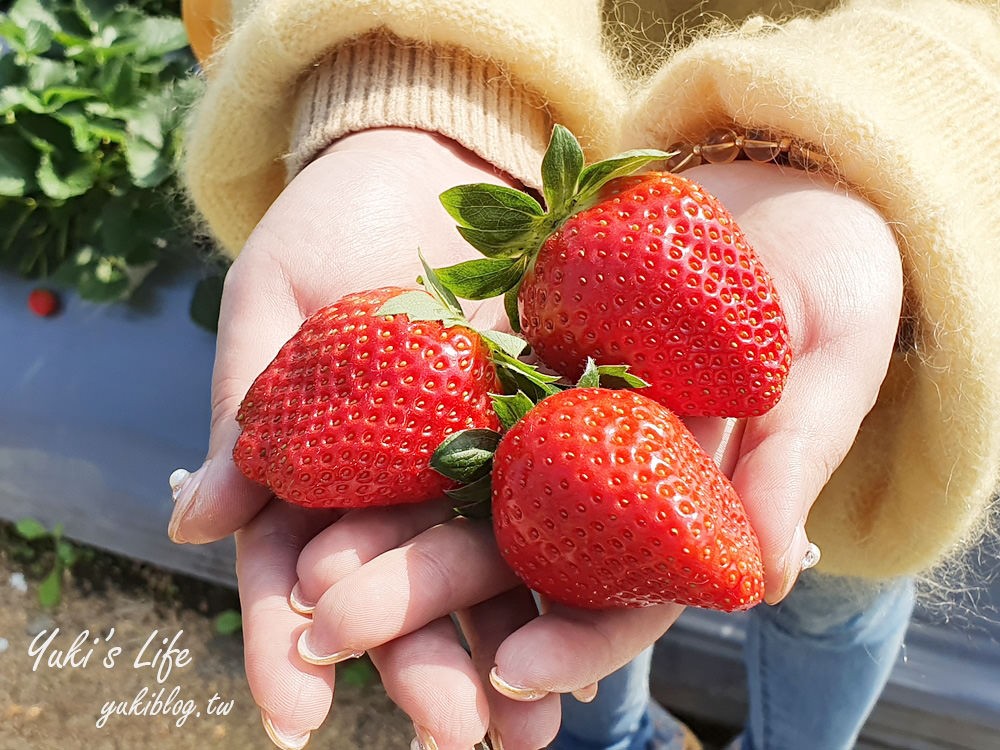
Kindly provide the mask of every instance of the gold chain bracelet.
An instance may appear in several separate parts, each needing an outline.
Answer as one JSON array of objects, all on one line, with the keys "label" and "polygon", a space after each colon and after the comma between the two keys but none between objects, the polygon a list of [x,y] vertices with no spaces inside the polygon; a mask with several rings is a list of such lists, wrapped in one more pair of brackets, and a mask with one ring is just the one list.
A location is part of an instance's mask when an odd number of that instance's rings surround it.
[{"label": "gold chain bracelet", "polygon": [[679,142],[671,145],[667,151],[675,154],[666,162],[667,171],[676,173],[703,163],[715,164],[732,162],[739,159],[762,163],[773,163],[786,165],[809,172],[829,171],[832,167],[831,159],[810,144],[785,137],[776,138],[763,131],[747,131],[742,134],[731,128],[720,128],[712,131],[699,143]]}]

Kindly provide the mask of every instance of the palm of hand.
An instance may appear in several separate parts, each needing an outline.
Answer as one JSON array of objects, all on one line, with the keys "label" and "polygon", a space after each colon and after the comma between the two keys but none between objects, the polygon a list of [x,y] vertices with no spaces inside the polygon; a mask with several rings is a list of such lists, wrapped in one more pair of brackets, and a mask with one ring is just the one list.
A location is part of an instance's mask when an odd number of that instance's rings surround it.
[{"label": "palm of hand", "polygon": [[[249,679],[256,699],[277,726],[290,736],[320,725],[332,701],[333,668],[307,664],[289,654],[309,620],[287,608],[288,593],[297,580],[304,597],[318,602],[308,637],[314,650],[370,650],[388,692],[415,721],[432,733],[442,749],[471,746],[492,725],[510,746],[546,744],[558,726],[558,703],[551,695],[533,703],[514,702],[487,687],[486,673],[494,664],[508,682],[548,692],[579,690],[619,667],[661,635],[681,610],[673,606],[601,613],[580,613],[556,607],[542,617],[499,558],[487,526],[451,521],[445,504],[387,511],[352,511],[331,525],[338,513],[309,514],[276,502],[265,507],[267,492],[242,481],[232,466],[216,466],[183,533],[195,541],[208,540],[248,524],[238,535]],[[830,472],[841,462],[877,393],[893,343],[902,292],[898,253],[889,230],[875,211],[820,179],[767,166],[737,164],[699,168],[688,174],[729,206],[775,279],[788,319],[795,359],[783,400],[769,414],[747,422],[741,440],[731,438],[720,457],[741,496],[761,540],[771,601],[788,591],[807,542],[801,525]],[[414,152],[408,161],[382,149],[381,135],[371,142],[346,140],[302,173],[271,209],[231,272],[224,299],[216,371],[212,446],[223,464],[236,433],[232,415],[250,382],[309,313],[352,290],[389,285],[411,286],[418,273],[417,245],[437,267],[471,257],[435,198],[447,186],[491,178],[483,166],[448,156],[446,144]],[[690,426],[710,454],[732,433],[723,420],[690,420]],[[457,610],[474,654],[466,657],[446,616]],[[503,315],[497,303],[476,311],[479,324],[494,325]],[[438,711],[441,699],[450,701],[450,711]]]}]

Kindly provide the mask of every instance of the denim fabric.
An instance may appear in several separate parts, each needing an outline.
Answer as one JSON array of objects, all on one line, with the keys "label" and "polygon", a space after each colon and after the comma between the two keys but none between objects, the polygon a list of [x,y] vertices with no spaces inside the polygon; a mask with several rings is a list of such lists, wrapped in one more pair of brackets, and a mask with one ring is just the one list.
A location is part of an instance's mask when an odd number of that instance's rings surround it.
[{"label": "denim fabric", "polygon": [[[732,750],[849,750],[886,682],[900,648],[914,603],[913,582],[907,578],[880,584],[804,572],[790,595],[777,607],[759,606],[751,612],[744,652],[748,678],[749,717],[743,736],[733,742]],[[651,649],[600,683],[598,697],[592,704],[580,704],[568,696],[563,699],[563,725],[552,750],[681,750],[684,740],[679,724],[657,706],[651,706],[648,684]]]}]

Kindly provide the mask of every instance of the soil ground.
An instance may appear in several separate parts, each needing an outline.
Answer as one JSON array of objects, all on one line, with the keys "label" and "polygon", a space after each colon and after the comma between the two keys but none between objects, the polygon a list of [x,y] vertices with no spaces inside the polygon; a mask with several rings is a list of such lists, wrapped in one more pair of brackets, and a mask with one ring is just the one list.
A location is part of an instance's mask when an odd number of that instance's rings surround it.
[{"label": "soil ground", "polygon": [[[139,748],[170,750],[211,747],[221,750],[274,750],[261,727],[260,716],[246,685],[240,634],[222,635],[216,631],[216,615],[239,605],[235,593],[100,553],[89,553],[64,576],[61,604],[48,611],[39,605],[37,589],[52,561],[43,541],[26,544],[4,526],[0,529],[0,750],[131,750]],[[346,686],[338,683],[335,710],[309,746],[377,750],[408,747],[413,732],[408,719],[392,705],[375,679],[361,666]],[[151,688],[142,702],[152,702],[159,690],[154,668],[133,668],[133,662],[148,637],[159,630],[146,654],[154,654],[160,637],[182,631],[176,646],[191,649],[191,664],[174,670],[163,682],[165,701],[175,685],[181,689],[169,707],[191,699],[201,712],[177,727],[173,716],[111,716],[102,729],[96,726],[105,702],[133,702],[143,688]],[[80,632],[89,629],[91,640],[79,652],[78,663],[96,638],[115,628],[113,639],[96,647],[86,666],[47,667],[43,658],[36,672],[29,648],[35,634],[58,627],[60,632],[46,654],[57,648],[67,649]],[[213,695],[221,697],[213,706],[233,702],[228,716],[209,716],[206,707]],[[114,644],[123,649],[110,670],[100,663]]]}]

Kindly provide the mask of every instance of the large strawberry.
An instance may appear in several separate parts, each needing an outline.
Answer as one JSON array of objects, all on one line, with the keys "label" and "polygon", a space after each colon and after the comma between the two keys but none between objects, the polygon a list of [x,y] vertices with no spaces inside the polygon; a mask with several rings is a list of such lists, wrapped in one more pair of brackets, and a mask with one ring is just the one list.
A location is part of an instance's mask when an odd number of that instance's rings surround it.
[{"label": "large strawberry", "polygon": [[647,162],[669,156],[657,151],[633,152],[585,167],[579,145],[570,133],[557,125],[542,167],[547,212],[531,197],[508,188],[484,185],[460,186],[441,195],[444,205],[459,222],[461,234],[489,258],[439,270],[442,280],[462,297],[479,298],[508,293],[508,312],[544,364],[565,376],[578,376],[589,356],[601,364],[622,363],[651,384],[645,394],[684,416],[752,417],[768,411],[779,399],[791,362],[787,328],[774,284],[734,220],[720,202],[690,180],[664,171],[625,177]]},{"label": "large strawberry", "polygon": [[[365,507],[424,501],[439,496],[457,484],[431,468],[430,459],[443,440],[452,433],[475,428],[495,429],[500,426],[488,395],[501,389],[490,355],[490,343],[470,328],[448,319],[450,315],[426,293],[386,288],[349,295],[311,316],[252,385],[236,417],[242,428],[233,453],[236,463],[246,476],[268,486],[281,499],[311,507]],[[422,308],[427,315],[387,314],[392,304],[397,310]]]},{"label": "large strawberry", "polygon": [[735,490],[679,420],[668,409],[636,392],[583,387],[548,397],[520,418],[501,440],[493,458],[493,523],[501,554],[514,571],[533,589],[563,604],[594,609],[673,602],[728,611],[747,609],[761,602],[764,586],[759,544]]}]

